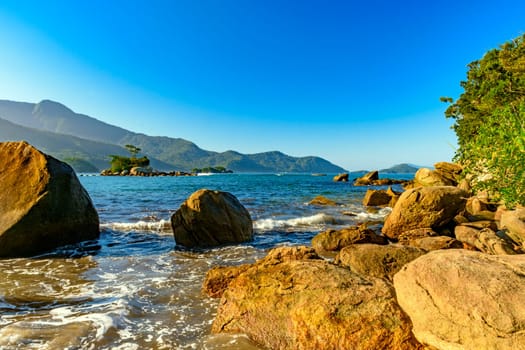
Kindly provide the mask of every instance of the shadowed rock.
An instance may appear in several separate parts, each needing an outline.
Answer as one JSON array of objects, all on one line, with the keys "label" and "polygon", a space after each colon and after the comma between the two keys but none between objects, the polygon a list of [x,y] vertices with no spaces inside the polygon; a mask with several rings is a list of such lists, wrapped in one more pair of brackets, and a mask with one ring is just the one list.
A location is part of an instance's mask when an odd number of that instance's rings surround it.
[{"label": "shadowed rock", "polygon": [[210,247],[249,241],[253,239],[253,227],[251,218],[249,213],[236,197],[228,192],[216,191],[202,189],[192,194],[171,217],[171,223],[177,245],[181,245],[189,248],[196,247]]},{"label": "shadowed rock", "polygon": [[98,238],[99,234],[99,217],[88,194],[82,186],[73,170],[69,165],[43,153],[25,142],[6,142],[0,144],[0,256],[4,257],[13,256],[27,256],[37,254],[61,246]]}]

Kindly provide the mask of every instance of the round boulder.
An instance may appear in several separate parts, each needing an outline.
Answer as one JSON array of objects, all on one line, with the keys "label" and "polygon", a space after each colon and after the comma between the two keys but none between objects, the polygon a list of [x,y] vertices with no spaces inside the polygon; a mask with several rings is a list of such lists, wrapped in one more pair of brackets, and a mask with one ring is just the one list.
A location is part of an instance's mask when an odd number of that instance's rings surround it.
[{"label": "round boulder", "polygon": [[44,252],[60,246],[99,238],[99,217],[88,194],[80,183],[74,171],[69,165],[41,152],[26,142],[6,142],[0,144],[0,189],[0,257],[28,256]]},{"label": "round boulder", "polygon": [[249,213],[236,197],[228,192],[216,191],[205,189],[201,189],[192,194],[171,217],[171,223],[176,243],[189,248],[198,247],[212,247],[227,244],[240,243],[253,240],[253,227],[252,220]]},{"label": "round boulder", "polygon": [[451,222],[458,213],[464,209],[467,193],[457,187],[449,186],[431,186],[427,187],[419,187],[405,191],[400,197],[389,216],[386,219],[382,231],[386,236],[396,241],[403,232],[415,229],[424,228],[430,228],[434,230],[438,230],[444,227]]}]

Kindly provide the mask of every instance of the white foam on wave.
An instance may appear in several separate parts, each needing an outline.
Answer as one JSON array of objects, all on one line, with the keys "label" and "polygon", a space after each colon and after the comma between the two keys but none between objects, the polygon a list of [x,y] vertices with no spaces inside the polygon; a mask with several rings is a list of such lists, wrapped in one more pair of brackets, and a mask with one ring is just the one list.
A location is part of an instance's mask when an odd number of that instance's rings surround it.
[{"label": "white foam on wave", "polygon": [[171,233],[171,225],[170,220],[160,220],[158,221],[151,221],[149,222],[145,221],[141,221],[129,223],[130,222],[116,222],[106,223],[99,225],[103,228],[111,229],[117,231],[122,231],[126,232],[133,231],[143,231],[161,233]]},{"label": "white foam on wave", "polygon": [[286,229],[297,228],[314,227],[316,228],[322,225],[329,224],[338,224],[338,222],[333,216],[323,213],[318,213],[310,216],[287,219],[274,219],[272,218],[256,220],[254,223],[254,229],[260,231],[268,231],[278,229]]},{"label": "white foam on wave", "polygon": [[356,213],[356,218],[361,221],[376,220],[382,220],[393,210],[389,207],[386,207],[381,209],[376,212],[362,212]]}]

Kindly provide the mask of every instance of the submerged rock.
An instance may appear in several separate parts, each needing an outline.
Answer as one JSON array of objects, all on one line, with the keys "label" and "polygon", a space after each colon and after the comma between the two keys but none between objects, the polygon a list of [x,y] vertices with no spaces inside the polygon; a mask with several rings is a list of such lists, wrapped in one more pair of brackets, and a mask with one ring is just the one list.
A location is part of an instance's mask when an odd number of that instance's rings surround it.
[{"label": "submerged rock", "polygon": [[328,198],[321,195],[320,195],[318,196],[317,196],[310,201],[309,204],[314,205],[332,206],[336,206],[337,204],[338,203]]},{"label": "submerged rock", "polygon": [[271,258],[265,263],[257,263],[233,279],[222,296],[217,315],[212,327],[212,333],[244,333],[257,342],[270,349],[404,349],[418,349],[423,348],[414,338],[411,332],[411,324],[396,302],[392,285],[381,279],[365,277],[320,259],[294,260],[283,260]]},{"label": "submerged rock", "polygon": [[439,349],[469,349],[474,350],[483,349],[514,350],[523,348],[525,344],[525,273],[525,255],[489,255],[478,252],[452,249],[431,252],[409,263],[394,276],[394,283],[398,301],[413,322],[413,332],[419,341]]},{"label": "submerged rock", "polygon": [[88,194],[80,183],[74,171],[69,165],[41,152],[26,142],[6,142],[0,144],[0,189],[0,256],[4,257],[17,256],[28,256],[47,251],[60,246],[98,238],[99,234],[99,217]]},{"label": "submerged rock", "polygon": [[253,239],[253,227],[252,220],[249,213],[232,193],[202,189],[192,194],[171,217],[171,223],[176,243],[189,248],[196,247],[210,247],[249,241]]}]

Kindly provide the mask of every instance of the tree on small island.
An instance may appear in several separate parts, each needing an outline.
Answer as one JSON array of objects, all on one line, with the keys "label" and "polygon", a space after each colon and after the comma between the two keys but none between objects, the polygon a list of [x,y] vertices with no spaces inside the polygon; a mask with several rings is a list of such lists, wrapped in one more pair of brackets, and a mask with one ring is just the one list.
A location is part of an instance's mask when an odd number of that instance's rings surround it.
[{"label": "tree on small island", "polygon": [[133,145],[129,144],[128,143],[125,147],[130,153],[132,158],[137,156],[136,155],[141,151],[141,148],[139,148]]},{"label": "tree on small island", "polygon": [[112,172],[117,172],[119,173],[125,170],[128,171],[134,167],[146,167],[150,165],[150,160],[146,156],[140,157],[142,158],[137,158],[137,154],[142,150],[134,145],[127,144],[129,145],[125,145],[126,149],[131,153],[131,157],[127,157],[118,155],[110,155],[111,159],[110,163]]}]

